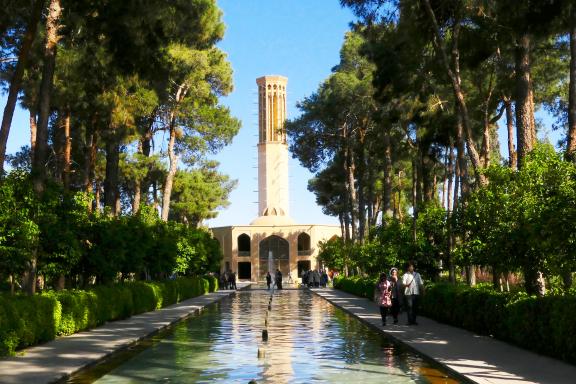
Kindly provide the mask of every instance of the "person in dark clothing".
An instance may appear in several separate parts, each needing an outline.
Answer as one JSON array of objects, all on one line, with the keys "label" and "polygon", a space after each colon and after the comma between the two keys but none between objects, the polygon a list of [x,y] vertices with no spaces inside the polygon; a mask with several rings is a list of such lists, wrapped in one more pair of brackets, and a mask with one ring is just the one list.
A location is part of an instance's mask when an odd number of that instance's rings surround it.
[{"label": "person in dark clothing", "polygon": [[268,271],[266,275],[266,277],[267,289],[270,290],[271,285],[272,281],[272,277],[269,271]]},{"label": "person in dark clothing", "polygon": [[389,275],[389,280],[391,284],[391,295],[392,305],[390,311],[394,321],[394,325],[398,323],[398,315],[400,311],[401,295],[401,282],[398,277],[398,268],[391,268]]},{"label": "person in dark clothing", "polygon": [[234,272],[230,272],[228,281],[229,287],[229,289],[233,289],[235,290],[237,289],[236,284],[236,276]]},{"label": "person in dark clothing", "polygon": [[322,270],[322,273],[320,277],[320,285],[325,288],[327,286],[328,282],[328,275],[325,270]]},{"label": "person in dark clothing", "polygon": [[275,281],[277,289],[281,290],[282,288],[282,274],[280,270],[278,268],[275,275]]},{"label": "person in dark clothing", "polygon": [[308,285],[309,273],[308,271],[304,271],[302,275],[302,286],[307,287]]},{"label": "person in dark clothing", "polygon": [[224,272],[220,277],[220,285],[221,289],[226,290],[228,289],[228,276],[226,272]]}]

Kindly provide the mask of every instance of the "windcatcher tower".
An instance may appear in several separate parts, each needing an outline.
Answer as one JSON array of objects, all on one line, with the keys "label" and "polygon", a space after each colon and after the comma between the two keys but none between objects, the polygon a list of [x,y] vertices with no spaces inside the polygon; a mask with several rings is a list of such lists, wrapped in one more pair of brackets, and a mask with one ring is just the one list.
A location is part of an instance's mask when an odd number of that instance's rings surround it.
[{"label": "windcatcher tower", "polygon": [[258,92],[259,115],[258,169],[259,216],[251,225],[273,225],[294,224],[288,215],[289,197],[288,172],[288,150],[284,123],[287,117],[286,108],[286,93],[287,77],[272,75],[257,78]]}]

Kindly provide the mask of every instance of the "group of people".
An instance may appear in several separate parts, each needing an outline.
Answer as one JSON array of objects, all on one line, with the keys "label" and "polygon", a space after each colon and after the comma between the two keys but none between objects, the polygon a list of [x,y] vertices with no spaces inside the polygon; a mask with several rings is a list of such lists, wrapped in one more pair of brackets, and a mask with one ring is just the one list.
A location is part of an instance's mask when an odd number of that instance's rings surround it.
[{"label": "group of people", "polygon": [[219,286],[221,289],[228,290],[235,290],[237,289],[236,280],[236,275],[234,272],[230,271],[225,271],[227,272],[222,273],[219,278]]},{"label": "group of people", "polygon": [[[314,287],[325,287],[328,285],[329,277],[325,270],[311,270],[302,272],[302,286],[313,288]],[[268,290],[274,287],[277,289],[282,289],[282,283],[283,275],[281,271],[277,269],[273,277],[270,272],[267,272],[266,277],[266,281]],[[287,284],[292,284],[293,282],[290,271],[289,273],[288,272]]]},{"label": "group of people", "polygon": [[326,287],[328,283],[329,279],[328,275],[325,270],[311,270],[307,271],[304,271],[302,275],[302,285],[309,287]]},{"label": "group of people", "polygon": [[[278,289],[282,289],[282,284],[283,276],[282,272],[278,269],[277,269],[274,276],[274,285],[272,285],[272,276],[269,271],[267,272],[266,277],[266,281],[268,290],[275,286],[277,290]],[[291,278],[290,273],[288,275],[289,279],[289,283],[291,282]]]},{"label": "group of people", "polygon": [[400,280],[397,268],[391,268],[388,275],[385,272],[381,273],[376,289],[377,296],[376,299],[379,306],[382,320],[382,325],[386,325],[386,319],[389,312],[392,317],[394,324],[398,324],[398,315],[400,311],[401,304],[404,303],[408,318],[408,325],[417,325],[416,317],[419,297],[423,290],[423,281],[419,273],[414,270],[414,262],[409,262],[406,271]]}]

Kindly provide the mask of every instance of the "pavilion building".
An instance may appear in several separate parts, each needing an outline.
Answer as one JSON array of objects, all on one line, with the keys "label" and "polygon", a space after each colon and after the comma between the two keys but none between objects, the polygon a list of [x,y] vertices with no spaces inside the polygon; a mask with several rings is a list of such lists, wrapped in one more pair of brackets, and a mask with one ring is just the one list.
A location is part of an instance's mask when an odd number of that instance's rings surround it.
[{"label": "pavilion building", "polygon": [[240,225],[212,228],[213,235],[219,241],[224,255],[221,266],[221,272],[229,270],[236,273],[239,279],[255,281],[265,280],[266,273],[270,270],[272,276],[278,267],[286,278],[289,272],[293,278],[300,277],[303,271],[321,267],[317,259],[319,242],[341,235],[341,228],[336,225],[296,224],[289,216],[288,149],[284,124],[287,118],[286,99],[287,77],[273,75],[257,78],[259,111],[258,116],[259,138],[258,147],[258,217],[248,225]]}]

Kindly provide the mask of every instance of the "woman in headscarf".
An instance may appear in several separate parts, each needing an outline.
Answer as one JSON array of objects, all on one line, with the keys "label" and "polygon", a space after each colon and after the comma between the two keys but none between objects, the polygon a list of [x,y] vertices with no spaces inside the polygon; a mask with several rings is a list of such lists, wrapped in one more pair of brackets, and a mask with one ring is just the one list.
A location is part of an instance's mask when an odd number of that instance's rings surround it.
[{"label": "woman in headscarf", "polygon": [[379,304],[380,312],[382,320],[382,325],[385,326],[386,324],[386,317],[389,309],[392,305],[391,296],[391,284],[388,280],[385,272],[381,272],[377,287],[379,293],[378,304]]},{"label": "woman in headscarf", "polygon": [[401,284],[398,280],[398,268],[392,267],[389,273],[389,279],[391,286],[391,297],[392,305],[390,309],[391,314],[394,320],[394,324],[398,324],[398,316],[400,311],[400,307],[401,299],[400,301],[401,289]]}]

